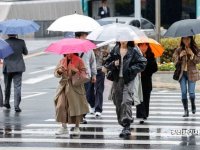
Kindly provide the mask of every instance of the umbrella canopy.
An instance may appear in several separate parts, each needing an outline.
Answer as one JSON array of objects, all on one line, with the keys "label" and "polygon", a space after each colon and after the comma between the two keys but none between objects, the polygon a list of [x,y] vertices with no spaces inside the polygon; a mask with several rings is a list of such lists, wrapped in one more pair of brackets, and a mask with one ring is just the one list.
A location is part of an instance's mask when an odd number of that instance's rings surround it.
[{"label": "umbrella canopy", "polygon": [[102,26],[90,33],[87,37],[87,39],[95,41],[107,41],[111,40],[120,41],[131,41],[144,38],[145,40],[147,37],[144,32],[143,32],[136,27],[125,24],[115,23],[111,24],[110,24]]},{"label": "umbrella canopy", "polygon": [[13,53],[13,49],[11,48],[7,42],[2,39],[0,39],[0,59],[4,59],[5,58]]},{"label": "umbrella canopy", "polygon": [[86,52],[88,51],[96,48],[96,45],[88,40],[85,40],[73,38],[65,38],[67,39],[63,39],[51,44],[45,51],[48,52],[59,54],[68,54],[73,53]]},{"label": "umbrella canopy", "polygon": [[72,14],[74,15],[69,15],[61,17],[56,20],[49,26],[47,30],[50,31],[54,31],[71,32],[88,32],[92,31],[97,28],[101,26],[100,25],[97,21],[90,17],[82,15],[76,14]]},{"label": "umbrella canopy", "polygon": [[176,22],[172,24],[164,35],[166,37],[183,37],[192,36],[198,34],[200,34],[200,20],[198,19],[184,19],[186,20],[181,20]]},{"label": "umbrella canopy", "polygon": [[19,19],[12,19],[10,20],[5,21],[1,22],[0,23],[0,31],[4,34],[17,34],[22,35],[35,32],[39,30],[40,26],[36,23],[34,21]]},{"label": "umbrella canopy", "polygon": [[155,58],[159,57],[163,54],[164,50],[163,46],[155,40],[150,38],[146,39],[148,40],[139,40],[133,41],[137,44],[142,43],[148,43],[151,49],[154,54]]}]

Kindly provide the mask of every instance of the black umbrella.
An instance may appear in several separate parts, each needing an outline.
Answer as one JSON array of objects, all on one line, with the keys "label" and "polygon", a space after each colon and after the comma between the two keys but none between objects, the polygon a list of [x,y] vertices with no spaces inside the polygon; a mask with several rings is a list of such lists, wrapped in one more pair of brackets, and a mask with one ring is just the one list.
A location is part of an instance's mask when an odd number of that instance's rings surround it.
[{"label": "black umbrella", "polygon": [[181,20],[176,22],[172,24],[164,35],[164,37],[183,37],[192,36],[198,34],[200,34],[200,20],[198,19],[184,19],[186,20]]}]

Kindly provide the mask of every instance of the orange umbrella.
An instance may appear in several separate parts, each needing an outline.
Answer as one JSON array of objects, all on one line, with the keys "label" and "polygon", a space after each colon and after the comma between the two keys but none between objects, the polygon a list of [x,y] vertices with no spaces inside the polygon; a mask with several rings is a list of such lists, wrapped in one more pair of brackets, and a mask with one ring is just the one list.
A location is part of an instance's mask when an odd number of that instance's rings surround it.
[{"label": "orange umbrella", "polygon": [[163,46],[155,40],[150,38],[146,39],[138,40],[133,41],[137,44],[142,43],[148,43],[151,49],[155,56],[155,58],[159,57],[163,54],[164,50]]}]

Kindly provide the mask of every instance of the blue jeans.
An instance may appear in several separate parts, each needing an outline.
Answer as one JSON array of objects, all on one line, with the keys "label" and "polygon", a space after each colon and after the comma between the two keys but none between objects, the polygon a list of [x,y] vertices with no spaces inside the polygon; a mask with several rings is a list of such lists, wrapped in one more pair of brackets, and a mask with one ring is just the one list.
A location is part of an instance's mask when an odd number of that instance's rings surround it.
[{"label": "blue jeans", "polygon": [[195,99],[195,86],[196,82],[190,81],[188,78],[187,72],[185,71],[184,71],[182,76],[180,80],[180,84],[182,96],[182,100],[187,100],[187,83],[188,85],[188,90],[190,99]]}]

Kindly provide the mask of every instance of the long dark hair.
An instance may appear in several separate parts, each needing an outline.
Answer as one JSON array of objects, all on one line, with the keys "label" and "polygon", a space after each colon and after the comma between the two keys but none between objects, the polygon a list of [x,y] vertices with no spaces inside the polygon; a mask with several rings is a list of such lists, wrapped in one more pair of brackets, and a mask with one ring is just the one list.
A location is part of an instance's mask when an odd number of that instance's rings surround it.
[{"label": "long dark hair", "polygon": [[146,52],[146,58],[149,59],[154,59],[155,57],[155,56],[150,47],[149,45],[148,48]]},{"label": "long dark hair", "polygon": [[150,43],[138,43],[138,47],[139,46],[143,44],[146,44],[148,47],[146,53],[145,52],[146,58],[151,59],[155,58],[155,56],[151,49],[150,45],[148,44]]},{"label": "long dark hair", "polygon": [[[194,36],[188,36],[190,39],[190,47],[192,51],[196,56],[198,52],[199,51],[196,43],[193,37]],[[181,45],[182,50],[185,49],[185,44],[183,42],[183,38],[182,36],[181,41],[180,47]]]},{"label": "long dark hair", "polygon": [[[128,41],[127,46],[128,47],[133,47],[131,48],[135,47],[134,41]],[[116,43],[115,47],[116,46],[122,47],[121,46],[120,42],[116,42]]]}]

